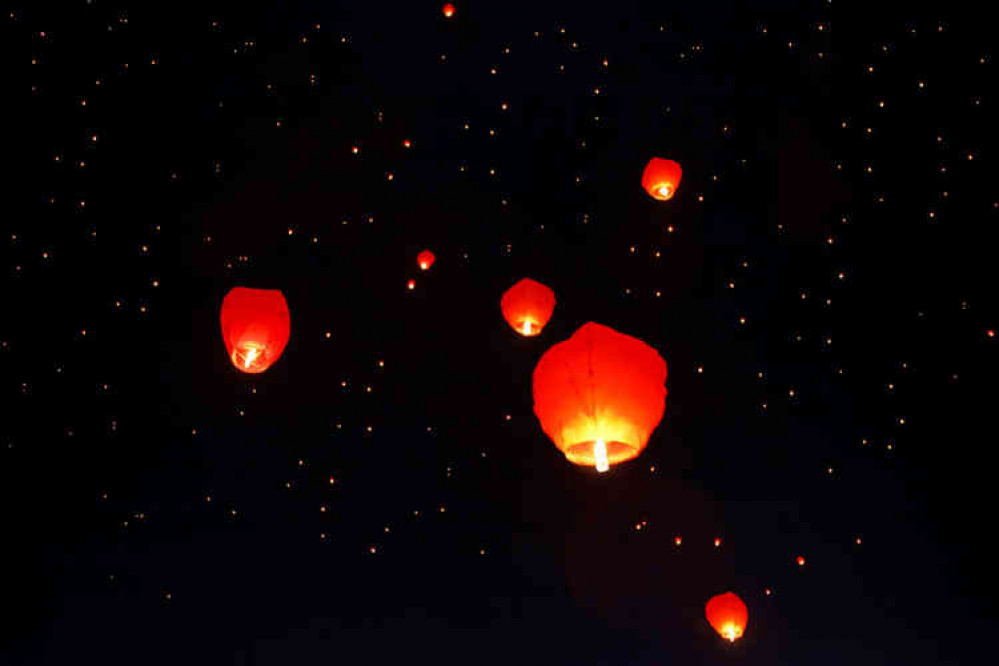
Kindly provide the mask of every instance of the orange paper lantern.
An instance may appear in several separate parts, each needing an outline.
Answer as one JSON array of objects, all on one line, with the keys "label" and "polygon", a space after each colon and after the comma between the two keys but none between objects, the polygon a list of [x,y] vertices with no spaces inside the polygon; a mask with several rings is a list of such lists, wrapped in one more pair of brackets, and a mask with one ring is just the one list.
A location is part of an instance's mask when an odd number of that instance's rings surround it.
[{"label": "orange paper lantern", "polygon": [[642,178],[642,186],[654,199],[662,201],[672,199],[680,183],[682,172],[680,165],[676,161],[653,157],[645,168]]},{"label": "orange paper lantern", "polygon": [[456,10],[454,5],[451,3],[445,3],[442,8],[442,13],[446,18],[450,18],[454,16]]},{"label": "orange paper lantern", "polygon": [[709,623],[721,636],[732,642],[743,636],[748,620],[748,611],[744,602],[735,593],[727,592],[713,597],[706,604],[705,613]]},{"label": "orange paper lantern", "polygon": [[433,252],[428,249],[425,249],[418,254],[417,259],[420,269],[426,271],[434,264],[436,258]]},{"label": "orange paper lantern", "polygon": [[538,335],[550,319],[556,303],[554,292],[549,287],[528,278],[523,278],[504,293],[501,299],[501,310],[505,320],[516,331],[522,335],[528,337]]},{"label": "orange paper lantern", "polygon": [[645,447],[652,433],[662,419],[665,410],[667,365],[657,351],[642,341],[590,321],[576,331],[570,338],[551,347],[540,359],[533,373],[534,410],[544,431],[572,464],[595,466],[598,471],[605,471],[612,465],[635,458]]},{"label": "orange paper lantern", "polygon": [[286,300],[280,290],[256,289],[235,287],[226,294],[222,303],[220,319],[223,339],[229,357],[236,368],[245,373],[261,373],[268,369],[282,355],[290,336],[290,316]]}]

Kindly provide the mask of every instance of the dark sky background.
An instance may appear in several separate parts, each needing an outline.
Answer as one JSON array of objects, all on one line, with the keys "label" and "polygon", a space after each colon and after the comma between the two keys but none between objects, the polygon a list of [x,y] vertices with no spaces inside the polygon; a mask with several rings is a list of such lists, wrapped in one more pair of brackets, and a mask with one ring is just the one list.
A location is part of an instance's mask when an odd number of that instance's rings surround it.
[{"label": "dark sky background", "polygon": [[[997,610],[992,541],[997,302],[993,32],[971,8],[817,2],[585,3],[460,2],[449,21],[436,2],[161,2],[28,2],[2,16],[13,45],[9,105],[18,119],[7,126],[0,371],[5,408],[0,433],[4,534],[2,664],[508,664],[963,664],[988,658]],[[667,411],[641,457],[603,474],[569,464],[542,431],[532,410],[531,373],[540,355],[590,320],[648,341],[669,363]],[[217,321],[222,297],[236,285],[281,289],[290,305],[293,335],[283,357],[263,375],[239,374],[226,356]],[[499,298],[526,275],[553,287],[559,301],[551,321],[537,338],[520,338],[501,320]],[[728,645],[703,618],[706,599],[731,589],[750,607],[746,636]],[[640,189],[641,170],[652,156],[676,159],[685,172],[675,199],[656,203]],[[425,247],[438,262],[422,274],[414,258]]]}]

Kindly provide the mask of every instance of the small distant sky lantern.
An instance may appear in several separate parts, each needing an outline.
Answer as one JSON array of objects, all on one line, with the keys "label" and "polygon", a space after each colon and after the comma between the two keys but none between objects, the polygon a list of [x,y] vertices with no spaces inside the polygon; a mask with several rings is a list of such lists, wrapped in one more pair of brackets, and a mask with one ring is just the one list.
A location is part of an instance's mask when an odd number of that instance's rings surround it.
[{"label": "small distant sky lantern", "polygon": [[676,161],[654,157],[649,162],[645,168],[642,178],[642,186],[654,199],[662,201],[671,199],[677,190],[680,183],[682,173],[680,165]]},{"label": "small distant sky lantern", "polygon": [[228,292],[224,298],[221,309],[220,320],[223,339],[228,355],[236,368],[245,373],[261,373],[268,369],[282,355],[290,336],[290,316],[287,302],[280,290],[258,289],[235,287]]},{"label": "small distant sky lantern", "polygon": [[643,341],[590,321],[576,331],[570,338],[551,347],[540,359],[533,373],[534,410],[544,431],[571,463],[595,467],[598,472],[608,471],[610,465],[636,458],[645,447],[652,433],[662,419],[665,412],[667,364],[657,351]]},{"label": "small distant sky lantern", "polygon": [[748,610],[744,602],[735,593],[727,592],[711,598],[706,604],[705,611],[708,622],[722,637],[732,642],[743,636],[748,620]]},{"label": "small distant sky lantern", "polygon": [[446,18],[450,18],[454,16],[456,10],[455,6],[451,3],[445,3],[442,7],[442,13]]},{"label": "small distant sky lantern", "polygon": [[504,293],[501,299],[501,310],[505,320],[516,331],[526,337],[537,336],[549,320],[556,304],[555,294],[550,288],[529,278],[523,278]]},{"label": "small distant sky lantern", "polygon": [[433,252],[428,249],[425,249],[418,254],[417,259],[420,269],[424,271],[428,270],[434,263],[436,258]]}]

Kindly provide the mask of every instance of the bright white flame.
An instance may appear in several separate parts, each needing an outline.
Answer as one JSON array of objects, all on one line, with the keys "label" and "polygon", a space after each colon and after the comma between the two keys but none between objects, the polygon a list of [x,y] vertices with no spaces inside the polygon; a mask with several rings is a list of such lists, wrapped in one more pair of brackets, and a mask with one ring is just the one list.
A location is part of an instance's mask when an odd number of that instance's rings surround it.
[{"label": "bright white flame", "polygon": [[606,472],[609,468],[606,446],[603,440],[599,439],[594,442],[594,455],[596,462],[596,470],[599,472]]},{"label": "bright white flame", "polygon": [[733,642],[737,639],[737,632],[736,628],[734,624],[728,624],[724,626],[723,632],[724,636]]},{"label": "bright white flame", "polygon": [[522,333],[526,336],[532,335],[533,330],[533,323],[529,320],[524,320],[522,327]]},{"label": "bright white flame", "polygon": [[259,350],[255,347],[249,347],[246,353],[244,360],[244,368],[248,369],[259,354]]},{"label": "bright white flame", "polygon": [[427,262],[423,261],[424,262],[420,262],[420,268],[423,270],[427,270],[428,267]]},{"label": "bright white flame", "polygon": [[658,193],[663,197],[668,199],[671,195],[671,187],[667,184],[663,184],[658,187]]}]

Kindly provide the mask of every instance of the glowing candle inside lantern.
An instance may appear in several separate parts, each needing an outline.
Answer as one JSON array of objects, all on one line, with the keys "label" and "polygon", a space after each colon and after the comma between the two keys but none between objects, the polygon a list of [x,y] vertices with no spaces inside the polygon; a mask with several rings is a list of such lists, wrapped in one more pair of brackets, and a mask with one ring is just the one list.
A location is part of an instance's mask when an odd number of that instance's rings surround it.
[{"label": "glowing candle inside lantern", "polygon": [[723,631],[723,635],[731,641],[729,642],[734,642],[738,638],[738,634],[737,629],[734,624],[730,623],[725,625]]},{"label": "glowing candle inside lantern", "polygon": [[233,350],[233,362],[238,366],[242,360],[243,369],[250,369],[261,354],[261,350],[256,345],[250,344],[246,344]]},{"label": "glowing candle inside lantern", "polygon": [[672,194],[670,186],[667,184],[660,184],[657,189],[659,194],[665,199],[671,198]]},{"label": "glowing candle inside lantern", "polygon": [[527,336],[531,336],[533,333],[533,322],[530,320],[524,320],[522,327],[522,331],[523,335]]},{"label": "glowing candle inside lantern", "polygon": [[598,472],[606,472],[609,468],[606,446],[604,440],[599,439],[594,442],[594,457],[596,461],[595,467]]}]

